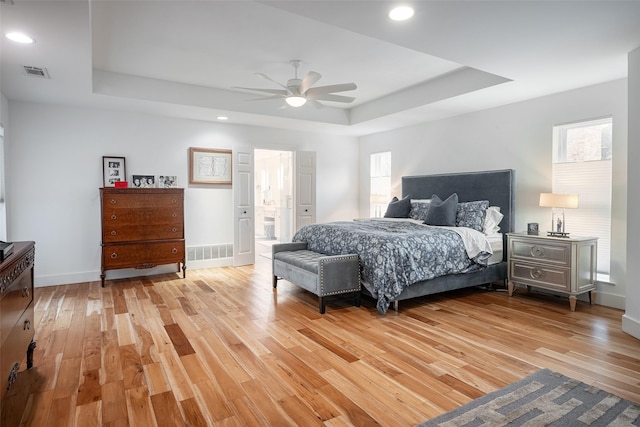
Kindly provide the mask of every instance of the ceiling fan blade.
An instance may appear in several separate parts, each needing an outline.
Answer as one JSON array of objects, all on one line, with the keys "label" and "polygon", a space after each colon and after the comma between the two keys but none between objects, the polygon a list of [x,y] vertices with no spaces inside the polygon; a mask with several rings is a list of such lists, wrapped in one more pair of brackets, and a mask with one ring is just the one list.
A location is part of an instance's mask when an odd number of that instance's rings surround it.
[{"label": "ceiling fan blade", "polygon": [[354,90],[357,89],[357,85],[354,83],[343,83],[345,84],[340,84],[324,86],[316,87],[308,89],[306,92],[307,95],[325,94],[329,93]]},{"label": "ceiling fan blade", "polygon": [[261,73],[256,73],[256,75],[257,75],[269,81],[270,81],[283,88],[289,93],[289,91],[288,87],[282,84],[271,78],[265,74]]},{"label": "ceiling fan blade", "polygon": [[302,93],[303,94],[310,88],[321,78],[320,74],[314,71],[309,71],[302,81],[299,88],[301,94]]},{"label": "ceiling fan blade", "polygon": [[271,100],[278,99],[280,100],[285,98],[281,95],[271,95],[273,96],[269,96],[258,98],[254,98],[246,100],[247,101],[256,101]]},{"label": "ceiling fan blade", "polygon": [[353,97],[349,97],[340,95],[330,94],[307,94],[307,98],[311,100],[322,101],[341,102],[350,103],[356,99]]},{"label": "ceiling fan blade", "polygon": [[280,89],[269,89],[259,88],[237,87],[233,87],[233,88],[260,92],[272,94],[274,95],[285,96],[289,95],[289,91]]}]

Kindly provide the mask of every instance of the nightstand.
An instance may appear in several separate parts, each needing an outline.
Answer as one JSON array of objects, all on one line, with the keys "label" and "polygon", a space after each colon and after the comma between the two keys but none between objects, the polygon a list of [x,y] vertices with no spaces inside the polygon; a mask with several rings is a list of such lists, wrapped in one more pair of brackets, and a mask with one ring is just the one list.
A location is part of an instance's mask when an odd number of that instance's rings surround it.
[{"label": "nightstand", "polygon": [[512,296],[516,284],[526,285],[527,289],[533,287],[568,294],[571,311],[575,311],[577,295],[588,292],[591,304],[594,300],[593,293],[596,287],[597,247],[597,237],[578,237],[564,238],[528,235],[524,233],[507,233],[508,265],[508,284],[509,296]]}]

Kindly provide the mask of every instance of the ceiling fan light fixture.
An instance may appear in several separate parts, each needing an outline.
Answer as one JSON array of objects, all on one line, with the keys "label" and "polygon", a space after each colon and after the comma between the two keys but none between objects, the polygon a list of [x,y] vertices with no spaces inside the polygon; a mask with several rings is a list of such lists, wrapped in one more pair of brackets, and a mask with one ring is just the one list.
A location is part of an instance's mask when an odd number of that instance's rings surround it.
[{"label": "ceiling fan light fixture", "polygon": [[287,104],[293,107],[299,107],[303,106],[306,102],[308,100],[304,97],[300,96],[290,96],[285,99],[285,100]]},{"label": "ceiling fan light fixture", "polygon": [[392,9],[389,13],[389,18],[395,21],[404,21],[410,19],[414,14],[414,9],[409,6],[403,6],[399,6]]}]

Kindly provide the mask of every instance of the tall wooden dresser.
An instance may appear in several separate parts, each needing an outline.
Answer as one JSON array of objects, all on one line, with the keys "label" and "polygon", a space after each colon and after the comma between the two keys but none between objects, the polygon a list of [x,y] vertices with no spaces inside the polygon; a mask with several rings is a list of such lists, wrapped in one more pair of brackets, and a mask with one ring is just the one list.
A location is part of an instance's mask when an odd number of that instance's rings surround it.
[{"label": "tall wooden dresser", "polygon": [[102,256],[101,279],[104,288],[107,270],[127,268],[147,269],[160,265],[177,263],[178,272],[182,263],[183,277],[186,277],[185,243],[184,236],[184,188],[100,188],[102,223]]},{"label": "tall wooden dresser", "polygon": [[11,415],[5,404],[15,395],[17,390],[24,387],[19,381],[20,366],[25,359],[27,370],[33,366],[33,351],[35,347],[34,336],[34,304],[33,300],[35,247],[33,242],[15,242],[13,252],[0,263],[0,394],[0,425],[9,425],[7,417]]}]

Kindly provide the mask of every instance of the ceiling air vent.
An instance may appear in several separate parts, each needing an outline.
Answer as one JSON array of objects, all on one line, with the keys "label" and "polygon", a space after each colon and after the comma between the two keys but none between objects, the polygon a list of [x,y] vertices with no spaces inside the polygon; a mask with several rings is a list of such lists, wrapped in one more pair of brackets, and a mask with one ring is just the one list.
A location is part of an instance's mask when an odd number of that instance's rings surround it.
[{"label": "ceiling air vent", "polygon": [[50,79],[49,74],[46,68],[42,67],[28,66],[24,66],[24,70],[27,75],[36,77]]}]

